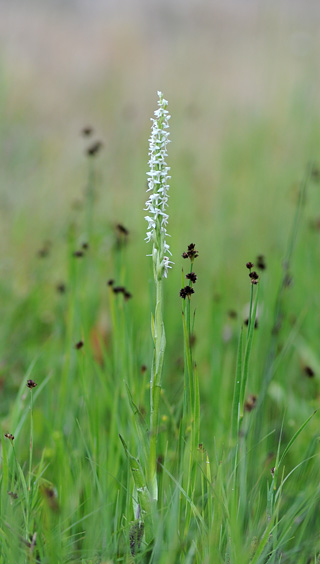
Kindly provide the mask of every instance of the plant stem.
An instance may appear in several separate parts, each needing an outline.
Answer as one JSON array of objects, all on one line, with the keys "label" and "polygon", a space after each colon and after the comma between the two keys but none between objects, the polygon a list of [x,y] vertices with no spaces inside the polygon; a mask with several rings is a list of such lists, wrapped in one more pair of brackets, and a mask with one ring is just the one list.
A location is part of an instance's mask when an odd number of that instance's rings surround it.
[{"label": "plant stem", "polygon": [[162,370],[165,347],[165,334],[162,311],[163,305],[163,281],[157,277],[155,272],[156,294],[156,306],[153,330],[154,350],[154,355],[151,380],[150,383],[150,446],[149,469],[149,482],[152,499],[158,500],[158,491],[156,473],[157,451],[157,441],[159,418],[159,407],[162,384]]}]

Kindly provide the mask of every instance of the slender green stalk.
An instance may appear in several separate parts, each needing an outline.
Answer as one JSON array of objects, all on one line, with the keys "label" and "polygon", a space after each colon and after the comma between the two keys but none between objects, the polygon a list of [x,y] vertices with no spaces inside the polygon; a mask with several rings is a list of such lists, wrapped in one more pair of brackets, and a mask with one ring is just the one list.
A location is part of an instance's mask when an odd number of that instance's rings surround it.
[{"label": "slender green stalk", "polygon": [[30,433],[29,454],[29,462],[28,483],[28,487],[29,495],[31,495],[31,484],[32,468],[33,446],[33,392],[31,388],[30,393]]},{"label": "slender green stalk", "polygon": [[162,279],[156,279],[156,306],[153,331],[154,349],[154,356],[152,374],[150,385],[150,447],[149,470],[149,476],[151,492],[153,499],[158,499],[158,494],[156,474],[157,456],[157,442],[159,419],[159,407],[162,384],[162,371],[165,347],[165,332],[162,314],[163,294],[163,288]]},{"label": "slender green stalk", "polygon": [[253,311],[251,311],[250,316],[248,323],[248,330],[247,339],[244,356],[243,365],[243,372],[241,380],[240,397],[240,420],[244,419],[243,418],[244,410],[244,403],[246,391],[246,387],[248,378],[249,370],[249,363],[251,354],[253,339],[255,323],[258,302],[259,286],[257,284],[257,289],[256,296],[254,304]]}]

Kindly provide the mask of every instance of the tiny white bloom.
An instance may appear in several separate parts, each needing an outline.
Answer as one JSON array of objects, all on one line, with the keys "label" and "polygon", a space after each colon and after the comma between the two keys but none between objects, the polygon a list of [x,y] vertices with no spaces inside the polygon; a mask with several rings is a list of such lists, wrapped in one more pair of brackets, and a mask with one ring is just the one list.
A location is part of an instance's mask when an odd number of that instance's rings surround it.
[{"label": "tiny white bloom", "polygon": [[148,242],[153,241],[153,254],[147,256],[153,256],[153,257],[158,278],[167,277],[167,272],[173,263],[165,254],[171,254],[169,247],[166,241],[167,233],[166,228],[169,217],[166,211],[168,205],[169,175],[170,167],[168,167],[165,159],[167,156],[167,146],[169,142],[169,131],[168,133],[170,115],[167,109],[168,102],[163,98],[163,94],[158,91],[158,108],[154,113],[155,118],[151,118],[152,124],[151,135],[149,141],[149,171],[147,172],[148,182],[147,193],[150,192],[149,198],[146,203],[145,210],[149,212],[151,216],[145,216],[148,226],[145,240]]}]

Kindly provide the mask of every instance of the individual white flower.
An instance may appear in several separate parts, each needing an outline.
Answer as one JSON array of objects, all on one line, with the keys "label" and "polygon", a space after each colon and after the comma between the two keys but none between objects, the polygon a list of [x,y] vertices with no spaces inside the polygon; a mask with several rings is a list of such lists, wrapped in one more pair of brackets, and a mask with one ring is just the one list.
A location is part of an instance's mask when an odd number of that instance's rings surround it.
[{"label": "individual white flower", "polygon": [[151,256],[153,256],[154,267],[157,278],[167,277],[167,273],[173,262],[169,260],[167,254],[171,254],[169,247],[166,241],[167,234],[166,227],[168,223],[169,216],[166,212],[169,197],[168,193],[170,176],[168,174],[170,170],[165,160],[167,156],[167,146],[169,142],[169,131],[168,133],[170,115],[167,109],[168,102],[163,97],[162,93],[158,91],[158,108],[154,113],[155,118],[151,118],[152,124],[151,135],[149,141],[149,158],[148,184],[147,193],[151,192],[146,203],[145,211],[148,211],[150,215],[145,216],[148,226],[145,240],[153,243],[153,251]]}]

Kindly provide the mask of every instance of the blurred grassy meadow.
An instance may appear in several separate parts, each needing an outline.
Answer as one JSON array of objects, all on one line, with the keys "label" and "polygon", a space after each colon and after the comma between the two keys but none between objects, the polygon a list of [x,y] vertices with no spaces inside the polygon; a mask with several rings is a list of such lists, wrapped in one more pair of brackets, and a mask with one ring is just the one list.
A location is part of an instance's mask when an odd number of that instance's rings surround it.
[{"label": "blurred grassy meadow", "polygon": [[[0,179],[0,244],[1,292],[0,423],[2,434],[2,492],[0,531],[0,563],[29,562],[224,562],[237,563],[318,562],[319,544],[318,414],[302,429],[279,473],[279,479],[308,459],[284,485],[275,518],[264,507],[279,444],[281,452],[319,404],[320,355],[319,240],[320,117],[319,6],[316,2],[208,1],[35,2],[9,4],[2,0],[0,26]],[[160,473],[161,517],[155,517],[155,543],[133,554],[129,543],[133,485],[126,456],[117,434],[123,435],[133,455],[144,459],[144,448],[131,400],[148,419],[148,385],[153,352],[149,315],[154,307],[154,291],[144,215],[150,120],[156,107],[157,90],[163,91],[171,113],[169,157],[171,176],[168,231],[175,264],[166,281],[164,314],[167,340],[159,447],[166,472]],[[196,310],[193,353],[200,385],[201,441],[211,462],[212,480],[196,487],[194,502],[209,526],[201,535],[186,510],[184,522],[175,504],[176,482],[182,476],[174,472],[184,374],[184,338],[181,317],[182,253],[192,241],[200,253],[195,265],[198,278],[190,306]],[[258,326],[254,334],[247,393],[257,395],[259,409],[246,413],[243,433],[247,438],[245,467],[240,466],[238,520],[232,521],[233,505],[228,503],[233,446],[229,438],[240,329],[248,315],[250,284],[245,264],[262,254],[268,268],[260,272]],[[280,531],[273,544],[259,545],[272,518]],[[106,283],[110,278],[133,294],[126,303]],[[98,155],[89,158],[85,151],[96,140],[104,143]],[[26,382],[29,377],[36,381],[32,411]],[[288,272],[283,267],[292,233],[294,244]],[[210,521],[208,499],[220,499]],[[3,436],[14,433],[14,450]],[[88,138],[80,132],[89,125],[94,131]],[[30,458],[29,437],[31,427],[34,454]],[[301,203],[301,184],[308,184]],[[18,493],[17,500],[6,493],[11,490]],[[83,339],[83,349],[74,348]],[[73,256],[80,249],[84,257]],[[263,408],[259,404],[263,389]]]}]

